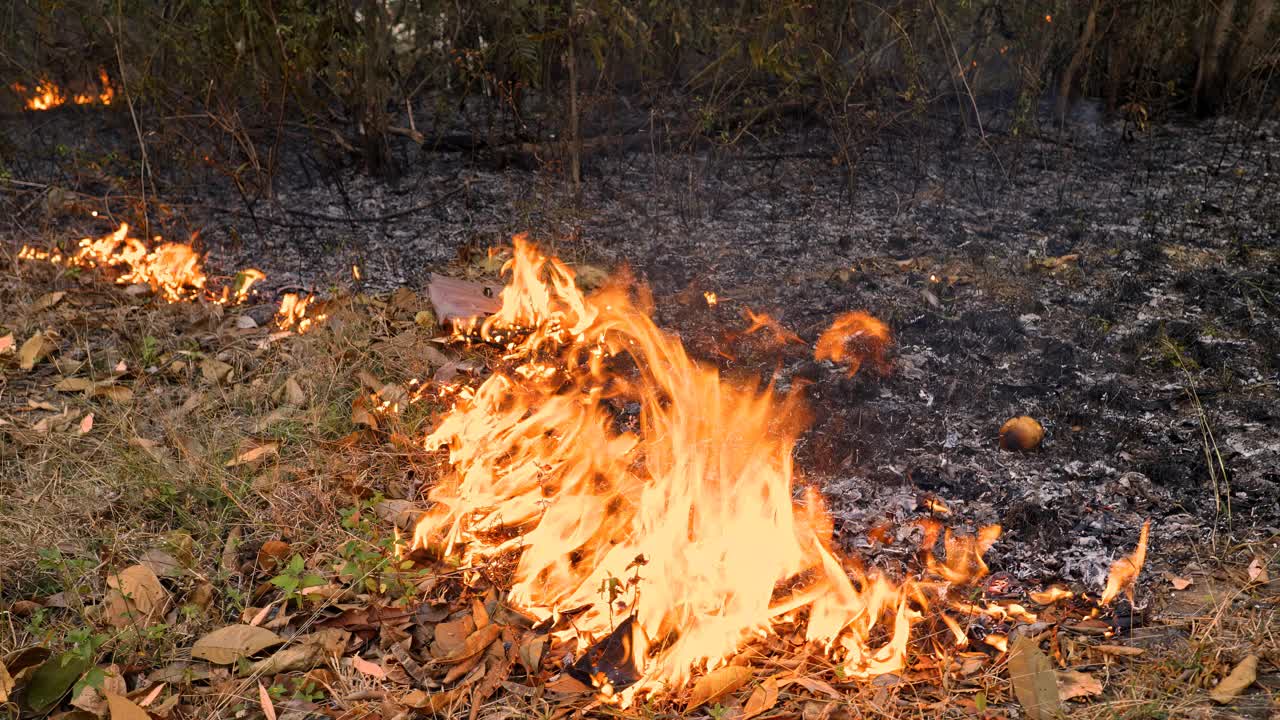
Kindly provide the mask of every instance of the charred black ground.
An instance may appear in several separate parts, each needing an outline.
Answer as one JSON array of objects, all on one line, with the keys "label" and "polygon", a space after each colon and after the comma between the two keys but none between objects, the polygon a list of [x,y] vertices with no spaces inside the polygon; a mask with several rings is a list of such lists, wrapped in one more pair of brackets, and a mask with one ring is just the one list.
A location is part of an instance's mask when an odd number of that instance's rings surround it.
[{"label": "charred black ground", "polygon": [[[607,153],[591,158],[578,200],[554,172],[497,166],[483,155],[402,152],[411,173],[390,185],[298,150],[277,181],[275,206],[247,208],[223,177],[187,171],[168,177],[163,158],[151,157],[164,184],[152,200],[153,230],[180,239],[197,228],[215,272],[256,265],[268,274],[265,293],[290,289],[387,291],[403,285],[422,290],[430,274],[525,230],[571,261],[603,267],[626,265],[653,289],[660,323],[680,333],[695,354],[732,372],[774,380],[782,391],[802,385],[815,417],[799,448],[798,468],[826,491],[844,543],[868,551],[863,532],[877,523],[917,515],[923,497],[937,495],[949,505],[959,526],[1001,522],[1007,534],[989,555],[991,565],[1026,581],[1067,579],[1099,586],[1111,558],[1131,548],[1143,518],[1153,518],[1152,563],[1168,568],[1184,567],[1194,546],[1215,537],[1263,538],[1280,529],[1280,427],[1276,410],[1280,353],[1280,126],[1229,121],[1159,123],[1129,139],[1121,121],[1102,118],[1085,105],[1062,137],[1015,137],[990,118],[982,136],[958,134],[949,125],[888,134],[864,148],[856,168],[834,163],[822,140],[802,128],[730,150]],[[4,118],[6,133],[24,147],[12,169],[22,184],[3,183],[7,238],[12,244],[109,230],[123,206],[109,176],[135,166],[127,116],[66,110]],[[779,351],[733,337],[747,308],[769,313],[810,342],[841,312],[863,308],[888,322],[895,334],[892,372],[845,378],[840,369],[815,363],[805,347]],[[1039,420],[1048,432],[1042,450],[1023,454],[997,450],[996,431],[1006,419],[1023,413]],[[876,551],[889,557],[912,549],[905,543]],[[721,300],[710,308],[701,295],[709,289]],[[1214,487],[1209,465],[1227,470]]]}]

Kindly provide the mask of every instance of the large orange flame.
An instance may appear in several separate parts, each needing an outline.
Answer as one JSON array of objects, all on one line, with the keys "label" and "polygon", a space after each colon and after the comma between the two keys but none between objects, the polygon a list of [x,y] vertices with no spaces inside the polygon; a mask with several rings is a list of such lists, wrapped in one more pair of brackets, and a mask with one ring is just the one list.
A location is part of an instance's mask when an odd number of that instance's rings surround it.
[{"label": "large orange flame", "polygon": [[946,536],[946,561],[927,560],[933,580],[898,583],[843,561],[832,547],[830,520],[817,493],[809,489],[796,501],[792,451],[807,416],[798,397],[729,384],[714,368],[690,359],[679,340],[658,328],[649,316],[645,290],[615,283],[586,298],[576,289],[572,270],[517,236],[500,309],[479,327],[479,337],[506,348],[508,366],[459,398],[425,442],[428,448],[448,447],[450,468],[428,495],[435,504],[415,529],[414,546],[481,562],[518,553],[510,600],[540,619],[587,605],[571,626],[586,646],[626,626],[640,681],[621,698],[681,686],[696,672],[721,664],[750,638],[767,633],[778,618],[807,619],[807,638],[835,655],[847,675],[861,677],[902,669],[911,627],[949,583],[968,583],[987,572],[980,555],[999,535],[999,527],[986,528],[977,539]]}]

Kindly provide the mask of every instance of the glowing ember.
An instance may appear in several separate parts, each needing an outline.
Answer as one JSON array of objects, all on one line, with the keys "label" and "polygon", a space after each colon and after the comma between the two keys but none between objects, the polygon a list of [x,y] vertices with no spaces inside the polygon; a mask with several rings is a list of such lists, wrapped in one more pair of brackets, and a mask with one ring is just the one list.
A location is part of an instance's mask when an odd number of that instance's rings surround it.
[{"label": "glowing ember", "polygon": [[704,291],[703,295],[706,303],[709,307],[715,307],[718,303],[718,297],[716,293],[712,291]]},{"label": "glowing ember", "polygon": [[139,239],[129,236],[129,225],[122,223],[114,233],[97,238],[82,238],[75,253],[65,255],[59,250],[44,251],[23,245],[18,255],[19,259],[45,261],[69,267],[90,268],[113,268],[121,271],[114,281],[120,284],[145,284],[166,301],[173,302],[203,298],[222,303],[238,302],[244,299],[253,283],[266,277],[260,271],[252,269],[242,271],[236,287],[231,289],[224,288],[222,295],[215,298],[205,291],[207,277],[202,268],[202,258],[190,244],[154,241],[158,243],[153,249]]},{"label": "glowing ember", "polygon": [[32,89],[21,83],[13,83],[10,87],[17,94],[23,97],[26,109],[39,111],[51,109],[66,104],[69,100],[76,105],[85,105],[98,104],[106,106],[111,104],[114,99],[115,92],[105,68],[99,68],[99,88],[96,92],[76,93],[69,96],[63,89],[46,79],[40,80]]},{"label": "glowing ember", "polygon": [[815,360],[828,360],[848,366],[847,374],[850,378],[856,375],[864,362],[869,360],[882,371],[888,368],[885,352],[890,341],[890,333],[888,327],[878,319],[862,311],[853,311],[838,316],[833,323],[819,338],[815,347]]},{"label": "glowing ember", "polygon": [[[903,669],[911,630],[935,603],[960,646],[968,642],[964,630],[942,610],[1034,619],[1022,608],[949,599],[948,587],[973,583],[988,571],[981,556],[1000,534],[999,526],[984,527],[975,538],[944,533],[945,559],[936,561],[927,551],[943,535],[940,524],[923,524],[926,577],[898,583],[838,556],[831,543],[832,522],[812,487],[796,502],[791,452],[806,417],[798,397],[729,384],[716,371],[689,358],[679,340],[658,329],[644,308],[646,290],[613,284],[586,298],[576,289],[571,269],[517,237],[501,308],[479,327],[478,337],[506,348],[508,369],[496,372],[475,389],[463,389],[425,446],[448,448],[451,468],[428,494],[434,505],[415,530],[414,545],[478,564],[505,556],[516,562],[510,600],[541,620],[585,606],[559,638],[578,638],[580,650],[619,633],[640,680],[615,698],[625,704],[636,695],[682,686],[693,673],[720,665],[748,640],[769,633],[775,622],[806,622],[805,637],[833,656],[846,676],[864,677]],[[862,331],[887,341],[887,328],[870,316],[854,314]],[[626,406],[641,408],[630,425],[618,410]]]},{"label": "glowing ember", "polygon": [[804,341],[774,318],[766,313],[757,313],[746,307],[744,314],[751,324],[742,334],[748,335],[767,330],[773,344],[780,345],[789,343],[804,344]]}]

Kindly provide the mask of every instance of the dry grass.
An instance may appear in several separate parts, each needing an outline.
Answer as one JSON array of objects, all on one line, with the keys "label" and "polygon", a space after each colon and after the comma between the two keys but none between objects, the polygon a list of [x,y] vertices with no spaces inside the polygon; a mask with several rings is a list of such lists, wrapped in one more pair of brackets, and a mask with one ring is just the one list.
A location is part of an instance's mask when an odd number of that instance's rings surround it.
[{"label": "dry grass", "polygon": [[[260,346],[269,329],[237,330],[236,318],[246,311],[191,304],[163,305],[132,297],[98,277],[18,262],[0,256],[0,338],[12,331],[19,344],[39,329],[57,330],[57,350],[28,373],[18,370],[13,354],[0,360],[0,452],[0,647],[91,647],[99,665],[117,664],[141,674],[188,658],[191,643],[207,631],[284,604],[257,554],[266,541],[283,540],[310,570],[339,574],[347,597],[393,599],[427,577],[396,573],[385,561],[392,526],[373,512],[376,498],[412,498],[431,474],[430,459],[403,439],[419,435],[435,408],[423,401],[396,417],[381,417],[377,434],[352,423],[352,402],[373,380],[405,384],[432,371],[421,348],[433,329],[415,326],[413,300],[355,298],[333,303],[325,329]],[[1193,585],[1177,593],[1161,575],[1146,573],[1141,594],[1151,601],[1152,616],[1140,656],[1118,658],[1097,653],[1084,638],[1056,634],[1049,647],[1061,667],[1087,672],[1104,683],[1103,696],[1068,703],[1068,716],[1084,718],[1275,717],[1280,646],[1280,583],[1250,582],[1247,566],[1259,556],[1277,574],[1277,538],[1267,544],[1236,548],[1220,542],[1182,573]],[[957,664],[903,674],[902,682],[842,683],[816,654],[799,667],[838,687],[839,700],[797,684],[786,686],[768,717],[1004,717],[1018,714],[1001,656],[963,673]],[[321,672],[239,677],[225,670],[183,687],[177,716],[200,717],[259,712],[258,680],[264,680],[282,712],[315,702],[347,717],[391,717],[403,688],[354,671],[350,662],[332,662]],[[164,582],[177,602],[163,623],[141,628],[110,628],[98,609],[109,575],[158,549],[179,560],[184,570]],[[528,696],[502,692],[473,708],[461,696],[444,712],[470,718],[561,717],[583,709],[540,691]],[[1242,656],[1258,654],[1265,685],[1226,708],[1211,706],[1205,694]],[[134,391],[129,403],[53,390],[60,377],[110,378]],[[680,717],[679,707],[656,703],[624,711],[595,705],[590,715]],[[262,462],[228,467],[245,449],[269,442],[279,447]],[[339,599],[301,607],[294,623],[306,625]],[[202,365],[211,358],[232,366],[228,380],[206,378]],[[717,719],[734,717],[731,701],[697,711]],[[55,290],[69,293],[51,308],[32,311],[39,298]],[[780,652],[757,663],[778,668],[797,657]],[[93,412],[93,428],[80,435],[79,423]],[[290,379],[302,390],[302,398],[287,397]],[[247,310],[264,321],[270,308]],[[31,403],[48,403],[54,410],[30,410]],[[37,431],[40,420],[66,414]]]}]

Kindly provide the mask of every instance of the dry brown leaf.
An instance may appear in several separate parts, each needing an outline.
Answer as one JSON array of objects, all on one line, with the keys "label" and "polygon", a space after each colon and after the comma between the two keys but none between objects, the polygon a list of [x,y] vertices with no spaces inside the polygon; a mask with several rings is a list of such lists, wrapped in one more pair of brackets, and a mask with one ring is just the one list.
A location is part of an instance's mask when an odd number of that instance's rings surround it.
[{"label": "dry brown leaf", "polygon": [[351,418],[352,425],[362,425],[376,429],[378,425],[376,417],[368,410],[368,403],[364,395],[362,394],[356,396],[352,403]]},{"label": "dry brown leaf", "polygon": [[154,548],[144,552],[139,558],[139,563],[151,569],[156,576],[174,578],[183,576],[185,571],[181,563],[171,553],[159,548]]},{"label": "dry brown leaf", "polygon": [[201,373],[206,382],[213,384],[220,384],[229,380],[233,369],[229,364],[213,358],[205,358],[201,364]]},{"label": "dry brown leaf", "polygon": [[278,453],[278,444],[274,442],[256,446],[244,451],[225,463],[225,467],[230,468],[254,463],[269,455],[274,455]]},{"label": "dry brown leaf", "polygon": [[20,347],[18,355],[20,368],[25,371],[30,371],[47,353],[51,349],[51,345],[43,332],[37,331]]},{"label": "dry brown leaf", "polygon": [[438,662],[444,664],[452,664],[459,663],[472,658],[480,654],[495,640],[501,635],[502,628],[496,624],[490,624],[482,628],[479,628],[468,636],[460,648],[439,659]]},{"label": "dry brown leaf", "polygon": [[148,713],[131,700],[120,694],[108,693],[106,697],[110,720],[150,720]]},{"label": "dry brown leaf", "polygon": [[1209,696],[1215,703],[1226,704],[1230,702],[1256,681],[1259,658],[1255,655],[1251,654],[1238,663],[1210,692]]},{"label": "dry brown leaf", "polygon": [[776,678],[768,677],[759,686],[755,688],[745,704],[742,711],[741,720],[748,720],[773,708],[778,698],[779,688]]},{"label": "dry brown leaf", "polygon": [[6,354],[14,350],[15,342],[14,337],[12,333],[9,333],[0,337],[0,355]]},{"label": "dry brown leaf", "polygon": [[92,430],[94,423],[94,413],[88,413],[81,419],[78,430],[78,434],[83,435],[87,434]]},{"label": "dry brown leaf", "polygon": [[62,379],[53,386],[53,390],[61,392],[82,392],[90,389],[94,387],[94,382],[86,378],[72,377]]},{"label": "dry brown leaf", "polygon": [[788,679],[785,684],[789,684],[793,682],[802,686],[811,692],[823,694],[835,699],[842,697],[840,693],[834,689],[831,685],[819,679],[805,676],[799,676]]},{"label": "dry brown leaf", "polygon": [[284,642],[283,638],[269,630],[244,624],[225,626],[210,633],[196,641],[191,650],[192,658],[203,659],[215,664],[229,664],[267,648]]},{"label": "dry brown leaf", "polygon": [[265,572],[271,572],[284,564],[290,553],[291,547],[288,543],[277,539],[272,539],[264,543],[257,554],[257,566]]},{"label": "dry brown leaf", "polygon": [[478,597],[472,597],[472,616],[477,629],[486,627],[490,622],[490,617],[488,612],[484,605],[483,601]]},{"label": "dry brown leaf", "polygon": [[1056,671],[1056,675],[1059,699],[1064,701],[1076,698],[1096,696],[1103,692],[1103,687],[1101,682],[1087,672],[1069,671]]},{"label": "dry brown leaf", "polygon": [[350,636],[349,632],[334,628],[328,628],[314,633],[296,638],[291,645],[280,650],[269,657],[250,666],[249,672],[258,675],[266,675],[309,670],[324,662],[327,655],[342,653]]},{"label": "dry brown leaf", "polygon": [[4,662],[0,660],[0,704],[7,703],[11,692],[15,686],[15,680],[10,674]]},{"label": "dry brown leaf", "polygon": [[470,615],[466,615],[456,620],[438,624],[435,629],[435,642],[433,646],[433,655],[440,657],[448,656],[461,650],[468,636],[475,631],[474,620]]},{"label": "dry brown leaf", "polygon": [[280,400],[284,405],[291,406],[300,406],[305,403],[306,397],[300,385],[295,378],[291,376],[285,382],[281,390],[280,396]]},{"label": "dry brown leaf", "polygon": [[154,702],[165,688],[167,684],[162,682],[158,684],[148,692],[146,696],[138,703],[140,707],[146,708]]},{"label": "dry brown leaf", "polygon": [[70,702],[72,706],[98,717],[103,717],[108,713],[107,696],[112,695],[125,695],[128,690],[127,685],[117,665],[110,665],[102,669],[103,675],[100,688],[86,683]]},{"label": "dry brown leaf", "polygon": [[106,594],[103,605],[104,618],[117,629],[133,625],[144,626],[164,614],[168,607],[170,598],[156,575],[149,567],[139,564],[127,568],[106,578],[110,588]]},{"label": "dry brown leaf", "polygon": [[277,720],[277,715],[269,693],[261,681],[257,681],[258,689],[259,702],[264,714],[266,720]]},{"label": "dry brown leaf", "polygon": [[30,307],[30,312],[35,313],[53,307],[65,297],[67,293],[64,291],[57,291],[44,294],[35,300]]},{"label": "dry brown leaf", "polygon": [[1180,577],[1166,571],[1163,575],[1165,579],[1169,582],[1175,591],[1181,591],[1186,589],[1194,583],[1192,579]]},{"label": "dry brown leaf", "polygon": [[102,386],[98,386],[94,388],[93,394],[98,397],[104,397],[113,402],[118,403],[124,403],[131,402],[133,398],[133,391],[127,386],[112,384]]},{"label": "dry brown leaf", "polygon": [[357,655],[350,658],[351,665],[356,670],[361,673],[377,679],[386,679],[387,673],[381,665],[362,658]]},{"label": "dry brown leaf", "polygon": [[731,665],[717,669],[701,677],[694,685],[685,712],[689,712],[707,703],[716,701],[741,687],[751,678],[753,672],[749,668]]},{"label": "dry brown leaf", "polygon": [[1247,567],[1247,571],[1250,582],[1262,584],[1270,581],[1269,574],[1265,564],[1261,556],[1255,556]]},{"label": "dry brown leaf", "polygon": [[1028,720],[1053,720],[1062,711],[1056,677],[1049,659],[1039,648],[1036,642],[1024,636],[1018,636],[1010,648],[1008,669],[1015,696],[1023,707]]},{"label": "dry brown leaf", "polygon": [[1108,655],[1131,657],[1142,655],[1144,652],[1144,648],[1123,645],[1103,644],[1093,646],[1093,649]]},{"label": "dry brown leaf", "polygon": [[414,690],[399,699],[400,704],[423,712],[419,714],[433,714],[438,713],[446,709],[462,694],[460,688],[441,692],[430,693],[420,690]]}]

